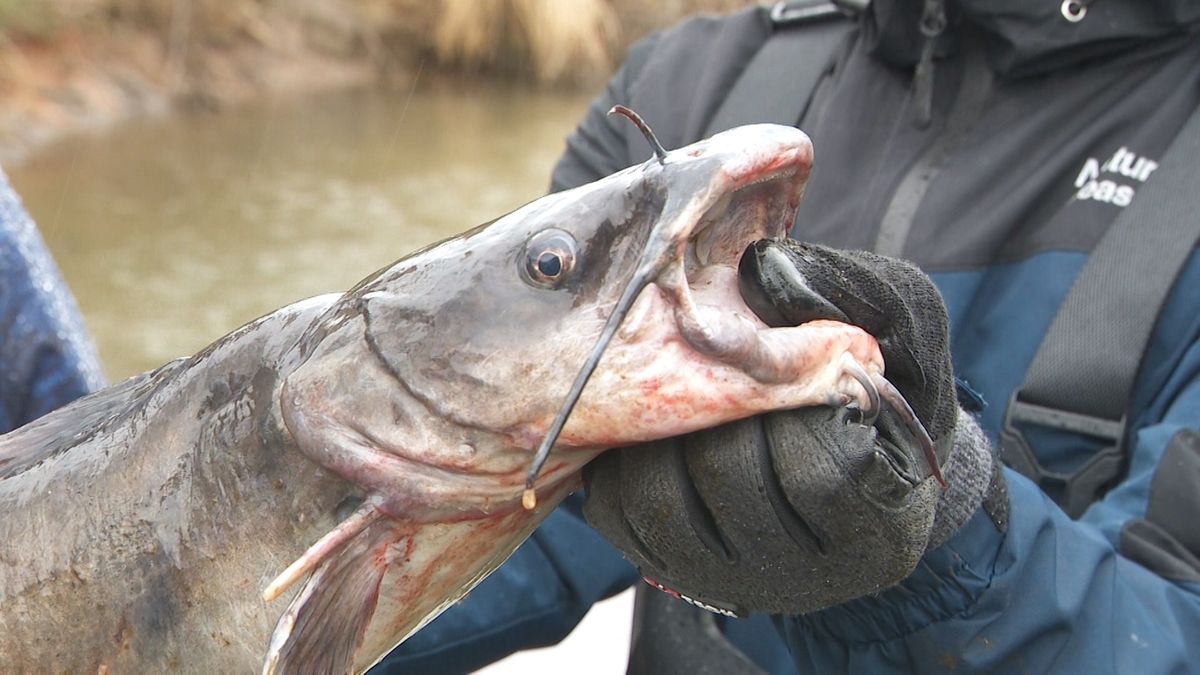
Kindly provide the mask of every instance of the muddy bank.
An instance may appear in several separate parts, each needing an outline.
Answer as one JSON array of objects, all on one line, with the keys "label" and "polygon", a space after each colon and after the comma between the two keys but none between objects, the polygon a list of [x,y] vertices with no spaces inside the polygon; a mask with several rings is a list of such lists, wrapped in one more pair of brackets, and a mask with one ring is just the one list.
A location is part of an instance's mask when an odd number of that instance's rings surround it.
[{"label": "muddy bank", "polygon": [[[222,36],[198,23],[206,18],[184,9],[191,3],[174,2],[175,13],[168,13],[162,22],[149,21],[145,16],[94,17],[54,28],[41,35],[10,35],[0,45],[0,164],[17,163],[37,149],[65,135],[103,129],[120,122],[183,108],[219,111],[265,95],[297,94],[382,80],[379,61],[368,57],[362,45],[362,30],[341,13],[281,16],[268,21],[250,18]],[[393,73],[397,81],[405,75],[399,70]]]},{"label": "muddy bank", "polygon": [[678,0],[650,5],[629,0],[294,0],[284,3],[263,0],[11,0],[0,3],[0,164],[11,165],[62,136],[106,128],[124,121],[181,109],[219,112],[264,96],[292,95],[369,84],[408,90],[418,78],[424,83],[448,78],[511,79],[535,86],[595,90],[615,66],[630,43],[695,11],[730,11],[749,4],[746,0]]}]

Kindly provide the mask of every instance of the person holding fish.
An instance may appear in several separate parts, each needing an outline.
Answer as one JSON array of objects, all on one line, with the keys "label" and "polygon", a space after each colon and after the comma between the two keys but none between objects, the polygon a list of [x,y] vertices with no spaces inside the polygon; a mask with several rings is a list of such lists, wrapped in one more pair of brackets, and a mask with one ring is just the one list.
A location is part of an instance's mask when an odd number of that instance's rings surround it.
[{"label": "person holding fish", "polygon": [[[1185,672],[1200,664],[1200,490],[1200,259],[1195,254],[1194,180],[1200,97],[1200,7],[1184,1],[1080,0],[995,4],[976,0],[876,0],[870,3],[789,2],[719,18],[698,17],[640,42],[569,140],[552,178],[554,191],[584,184],[646,159],[643,135],[605,114],[617,103],[636,109],[670,149],[734,125],[766,120],[796,125],[811,135],[818,159],[788,242],[755,244],[742,258],[740,276],[747,303],[771,326],[831,319],[859,325],[878,339],[888,374],[935,442],[936,461],[926,467],[919,441],[894,413],[820,407],[768,414],[705,432],[607,453],[585,468],[587,500],[568,501],[494,577],[383,661],[378,672],[462,671],[566,635],[590,605],[641,576],[666,594],[640,591],[630,672]],[[584,517],[636,566],[636,574],[581,524]]]}]

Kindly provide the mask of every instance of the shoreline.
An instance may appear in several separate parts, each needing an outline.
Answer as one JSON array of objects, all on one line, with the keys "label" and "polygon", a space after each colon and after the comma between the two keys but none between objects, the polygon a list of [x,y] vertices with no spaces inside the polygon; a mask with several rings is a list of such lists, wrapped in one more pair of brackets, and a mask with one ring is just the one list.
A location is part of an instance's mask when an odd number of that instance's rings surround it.
[{"label": "shoreline", "polygon": [[[383,82],[378,65],[365,58],[325,53],[302,45],[289,50],[262,45],[244,44],[231,47],[191,49],[185,64],[171,59],[162,41],[150,33],[90,34],[73,31],[46,43],[7,43],[0,54],[6,72],[0,80],[0,166],[15,166],[60,139],[83,133],[101,131],[129,121],[168,114],[181,110],[218,112],[270,95],[298,95]],[[408,75],[390,72],[387,82],[403,85]]]},{"label": "shoreline", "polygon": [[178,110],[219,112],[268,96],[297,95],[364,86],[411,88],[419,76],[423,84],[445,81],[507,83],[543,88],[599,91],[634,40],[697,12],[727,13],[756,3],[752,0],[682,0],[659,8],[630,0],[568,0],[573,11],[564,13],[554,0],[523,0],[475,5],[472,0],[301,0],[285,6],[250,0],[174,0],[153,5],[122,0],[48,0],[21,15],[0,15],[0,166],[15,166],[59,139],[82,133],[101,131],[127,121],[168,114]]}]

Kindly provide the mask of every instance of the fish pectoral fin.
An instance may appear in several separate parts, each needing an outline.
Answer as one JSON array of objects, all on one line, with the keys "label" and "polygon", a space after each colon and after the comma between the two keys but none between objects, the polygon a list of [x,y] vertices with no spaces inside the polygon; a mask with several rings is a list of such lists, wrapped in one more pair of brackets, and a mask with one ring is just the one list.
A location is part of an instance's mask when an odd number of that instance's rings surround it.
[{"label": "fish pectoral fin", "polygon": [[406,530],[393,521],[382,519],[370,523],[328,559],[314,572],[277,622],[263,668],[263,674],[290,673],[341,675],[350,671],[377,603],[381,581],[397,553],[394,549],[406,536]]},{"label": "fish pectoral fin", "polygon": [[384,517],[382,512],[378,510],[376,498],[369,498],[351,515],[309,548],[306,552],[273,580],[263,592],[262,597],[265,602],[271,602],[302,578],[356,537],[372,524]]}]

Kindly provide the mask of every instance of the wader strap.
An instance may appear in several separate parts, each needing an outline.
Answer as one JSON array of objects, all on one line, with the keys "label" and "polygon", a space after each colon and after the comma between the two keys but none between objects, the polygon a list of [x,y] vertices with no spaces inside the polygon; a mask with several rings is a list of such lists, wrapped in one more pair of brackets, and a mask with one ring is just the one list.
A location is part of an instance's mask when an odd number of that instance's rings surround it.
[{"label": "wader strap", "polygon": [[[1126,416],[1135,378],[1158,316],[1179,273],[1200,237],[1200,109],[1193,113],[1165,153],[1151,180],[1145,183],[1094,248],[1060,308],[1036,354],[1021,388],[1011,397],[1000,438],[1004,461],[1048,490],[1071,517],[1079,517],[1126,469]],[[1048,471],[1038,462],[1019,425],[1071,431],[1104,439],[1109,445],[1076,471],[1068,474]]]},{"label": "wader strap", "polygon": [[707,127],[704,137],[741,125],[766,122],[795,126],[801,118],[821,77],[830,69],[835,51],[855,27],[855,22],[846,20],[854,10],[865,9],[866,3],[810,1],[804,2],[779,2],[770,11],[774,32],[751,60],[723,101]]}]

